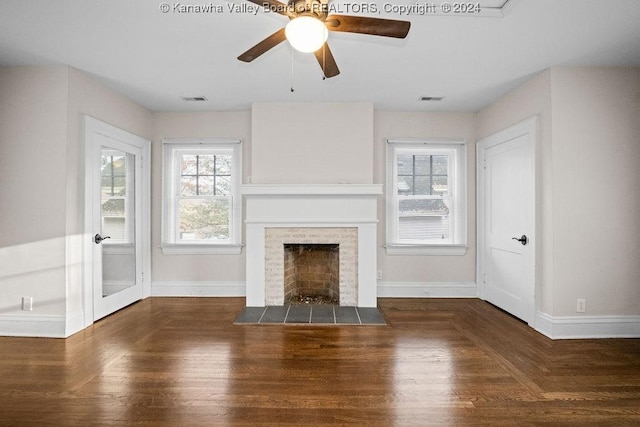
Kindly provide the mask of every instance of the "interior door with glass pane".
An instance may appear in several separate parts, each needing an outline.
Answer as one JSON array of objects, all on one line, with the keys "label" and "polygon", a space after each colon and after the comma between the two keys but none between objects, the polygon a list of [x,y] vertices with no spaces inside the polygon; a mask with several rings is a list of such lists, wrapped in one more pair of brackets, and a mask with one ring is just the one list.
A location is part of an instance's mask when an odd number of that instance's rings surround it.
[{"label": "interior door with glass pane", "polygon": [[91,233],[93,284],[93,319],[97,320],[143,298],[142,250],[141,203],[142,185],[142,147],[137,146],[136,141],[125,141],[120,134],[110,135],[106,132],[93,132],[89,137],[87,149],[90,150],[91,162],[86,166],[91,169],[87,175],[93,178],[86,183],[92,187],[92,229]]}]

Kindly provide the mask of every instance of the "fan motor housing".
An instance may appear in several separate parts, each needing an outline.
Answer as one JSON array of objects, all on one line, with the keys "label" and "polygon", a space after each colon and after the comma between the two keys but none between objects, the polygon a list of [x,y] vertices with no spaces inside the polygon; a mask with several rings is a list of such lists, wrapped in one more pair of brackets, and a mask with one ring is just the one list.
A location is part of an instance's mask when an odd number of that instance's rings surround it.
[{"label": "fan motor housing", "polygon": [[323,21],[327,18],[328,12],[328,7],[327,3],[320,0],[289,0],[288,6],[294,10],[296,15],[300,15],[313,16]]}]

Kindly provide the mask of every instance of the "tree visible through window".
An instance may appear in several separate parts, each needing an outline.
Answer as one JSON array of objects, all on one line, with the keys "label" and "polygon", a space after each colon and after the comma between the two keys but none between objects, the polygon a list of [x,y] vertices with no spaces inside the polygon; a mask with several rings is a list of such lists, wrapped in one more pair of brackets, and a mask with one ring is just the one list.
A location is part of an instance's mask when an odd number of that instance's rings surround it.
[{"label": "tree visible through window", "polygon": [[237,192],[239,184],[239,141],[231,142],[203,142],[193,143],[189,141],[167,142],[165,144],[165,187],[168,191],[165,197],[163,216],[163,245],[198,244],[239,244],[239,221],[240,207]]},{"label": "tree visible through window", "polygon": [[103,149],[101,156],[101,202],[102,234],[110,236],[110,240],[105,242],[106,245],[117,243],[127,243],[129,239],[127,231],[127,211],[128,205],[127,196],[127,157],[125,153],[116,150],[108,149]]},{"label": "tree visible through window", "polygon": [[180,223],[179,232],[179,240],[228,240],[230,236],[230,222],[231,170],[232,156],[228,154],[181,154],[180,159],[180,188],[179,213]]}]

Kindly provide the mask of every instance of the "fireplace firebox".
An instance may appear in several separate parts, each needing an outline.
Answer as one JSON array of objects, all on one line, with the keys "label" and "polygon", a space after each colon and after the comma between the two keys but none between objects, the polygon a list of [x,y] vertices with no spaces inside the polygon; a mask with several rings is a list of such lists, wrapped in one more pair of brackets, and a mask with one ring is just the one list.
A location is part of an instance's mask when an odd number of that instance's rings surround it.
[{"label": "fireplace firebox", "polygon": [[339,244],[284,244],[284,300],[291,303],[334,304],[339,304]]}]

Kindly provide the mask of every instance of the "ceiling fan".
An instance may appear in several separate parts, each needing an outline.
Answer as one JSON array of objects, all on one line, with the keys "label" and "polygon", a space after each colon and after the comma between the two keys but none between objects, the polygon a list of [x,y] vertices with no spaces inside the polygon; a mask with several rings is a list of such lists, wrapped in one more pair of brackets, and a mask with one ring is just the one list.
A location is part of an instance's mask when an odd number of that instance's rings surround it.
[{"label": "ceiling fan", "polygon": [[[328,15],[328,0],[289,0],[286,4],[276,0],[247,0],[264,8],[269,11],[278,13],[291,19],[288,25],[277,31],[241,54],[238,59],[245,62],[250,62],[287,39],[295,49],[305,52],[313,52],[326,78],[334,77],[340,73],[334,57],[326,42],[329,31],[346,32],[397,38],[406,38],[410,28],[410,22],[406,21],[334,14]],[[296,34],[299,29],[303,31],[310,31],[311,37],[316,39],[316,45],[300,47],[297,42]],[[316,26],[315,31],[310,27]]]}]

